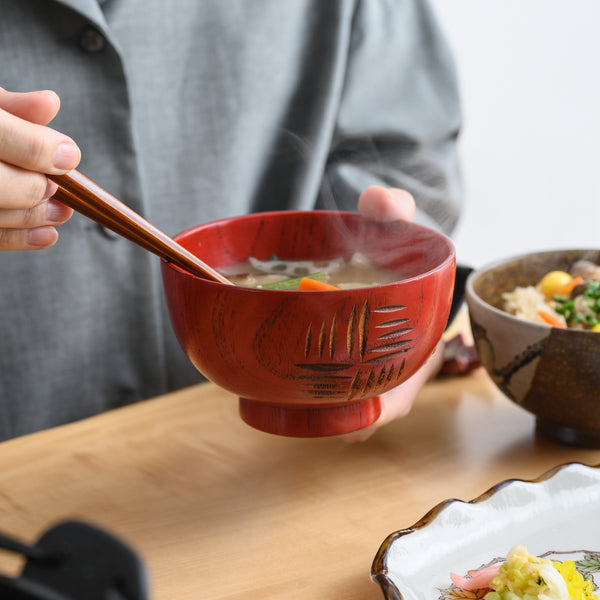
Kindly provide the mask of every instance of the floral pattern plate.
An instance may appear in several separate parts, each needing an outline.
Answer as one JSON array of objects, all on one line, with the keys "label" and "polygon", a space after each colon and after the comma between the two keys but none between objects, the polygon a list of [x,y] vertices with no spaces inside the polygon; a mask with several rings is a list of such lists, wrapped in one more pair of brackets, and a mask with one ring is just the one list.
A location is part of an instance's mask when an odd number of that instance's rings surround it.
[{"label": "floral pattern plate", "polygon": [[523,543],[532,554],[558,560],[573,560],[584,576],[600,587],[600,465],[589,466],[578,463],[569,463],[555,468],[532,481],[514,479],[501,482],[477,498],[467,502],[454,499],[447,500],[436,506],[410,528],[394,532],[386,538],[376,554],[371,570],[371,578],[380,585],[386,600],[477,600],[477,590],[467,593],[459,591],[450,581],[450,572],[464,576],[471,570],[493,565],[502,560],[514,545]]}]

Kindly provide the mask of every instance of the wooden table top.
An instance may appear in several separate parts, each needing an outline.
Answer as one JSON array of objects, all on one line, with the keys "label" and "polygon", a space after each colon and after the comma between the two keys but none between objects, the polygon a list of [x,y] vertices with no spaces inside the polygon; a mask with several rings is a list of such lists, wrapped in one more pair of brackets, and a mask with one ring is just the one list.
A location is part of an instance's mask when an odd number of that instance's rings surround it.
[{"label": "wooden table top", "polygon": [[[0,530],[31,543],[58,519],[78,518],[100,525],[130,543],[143,557],[151,577],[153,600],[237,600],[258,599],[381,600],[382,592],[370,578],[370,567],[378,549],[388,534],[411,525],[445,498],[473,499],[498,482],[510,478],[534,479],[550,468],[566,462],[600,463],[600,451],[565,447],[535,436],[534,418],[504,397],[481,369],[467,376],[433,381],[423,389],[410,415],[377,431],[367,442],[349,444],[337,438],[301,439],[279,437],[253,430],[237,417],[237,398],[211,384],[204,384],[79,422],[0,444]],[[2,555],[0,572],[16,574],[19,562]]]}]

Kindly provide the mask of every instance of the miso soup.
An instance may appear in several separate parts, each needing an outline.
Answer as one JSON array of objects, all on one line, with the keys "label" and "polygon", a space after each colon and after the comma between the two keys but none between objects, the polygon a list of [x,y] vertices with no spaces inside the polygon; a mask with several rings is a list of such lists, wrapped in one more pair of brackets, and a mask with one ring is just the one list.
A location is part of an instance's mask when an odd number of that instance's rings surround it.
[{"label": "miso soup", "polygon": [[391,269],[386,269],[373,266],[366,256],[357,252],[349,261],[339,258],[328,260],[307,261],[295,260],[286,260],[274,257],[268,260],[260,260],[251,257],[247,262],[236,264],[220,270],[223,275],[238,286],[267,289],[284,289],[295,290],[299,289],[301,278],[309,278],[327,283],[340,289],[349,289],[374,286],[397,281],[402,278],[398,272]]}]

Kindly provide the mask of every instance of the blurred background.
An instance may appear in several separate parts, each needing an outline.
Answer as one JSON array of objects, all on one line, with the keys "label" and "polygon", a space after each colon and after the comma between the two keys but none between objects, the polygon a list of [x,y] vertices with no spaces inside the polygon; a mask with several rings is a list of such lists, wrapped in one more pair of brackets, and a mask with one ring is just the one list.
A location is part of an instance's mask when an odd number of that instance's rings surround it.
[{"label": "blurred background", "polygon": [[451,0],[431,0],[455,55],[461,87],[465,122],[461,145],[466,193],[466,204],[460,224],[454,236],[459,262],[477,267],[493,260],[527,251],[558,247],[600,247],[600,37],[598,30],[600,7],[598,0]]}]

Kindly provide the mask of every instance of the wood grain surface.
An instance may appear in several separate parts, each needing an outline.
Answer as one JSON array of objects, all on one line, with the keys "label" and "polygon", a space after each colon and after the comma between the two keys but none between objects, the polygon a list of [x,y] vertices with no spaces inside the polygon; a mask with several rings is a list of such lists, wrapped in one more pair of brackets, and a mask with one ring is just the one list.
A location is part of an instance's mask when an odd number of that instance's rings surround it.
[{"label": "wood grain surface", "polygon": [[[380,430],[365,442],[350,444],[337,438],[299,439],[279,437],[254,430],[242,422],[237,413],[237,398],[211,384],[204,384],[80,422],[0,444],[0,529],[26,541],[34,541],[45,528],[63,518],[82,518],[110,530],[131,544],[143,557],[151,574],[153,600],[319,599],[374,600],[383,598],[380,588],[370,580],[371,562],[388,533],[410,526],[441,500],[452,497],[469,500],[506,478],[534,478],[556,465],[571,461],[599,464],[600,452],[564,447],[535,436],[533,417],[502,396],[481,369],[467,376],[429,382],[409,416]],[[15,574],[20,566],[12,557],[1,555],[0,571]]]}]

